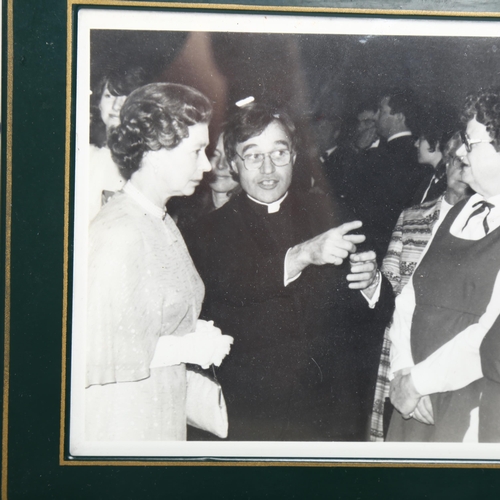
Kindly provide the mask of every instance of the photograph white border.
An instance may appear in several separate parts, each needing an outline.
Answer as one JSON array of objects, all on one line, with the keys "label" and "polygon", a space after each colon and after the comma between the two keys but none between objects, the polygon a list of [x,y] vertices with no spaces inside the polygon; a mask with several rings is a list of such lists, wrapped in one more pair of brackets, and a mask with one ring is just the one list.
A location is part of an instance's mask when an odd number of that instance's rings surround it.
[{"label": "photograph white border", "polygon": [[76,76],[76,127],[74,184],[75,188],[72,316],[71,344],[70,439],[69,451],[71,457],[151,457],[178,458],[211,457],[230,460],[245,459],[262,461],[276,459],[308,461],[371,462],[385,461],[424,462],[498,463],[500,459],[500,446],[493,444],[392,443],[288,442],[129,442],[89,442],[84,439],[83,426],[84,404],[85,350],[87,276],[88,220],[87,212],[88,184],[87,170],[89,151],[90,31],[96,29],[257,33],[273,33],[351,35],[376,35],[470,37],[497,37],[500,32],[500,21],[468,21],[464,20],[372,18],[274,14],[205,12],[160,10],[133,10],[81,8],[78,12]]}]

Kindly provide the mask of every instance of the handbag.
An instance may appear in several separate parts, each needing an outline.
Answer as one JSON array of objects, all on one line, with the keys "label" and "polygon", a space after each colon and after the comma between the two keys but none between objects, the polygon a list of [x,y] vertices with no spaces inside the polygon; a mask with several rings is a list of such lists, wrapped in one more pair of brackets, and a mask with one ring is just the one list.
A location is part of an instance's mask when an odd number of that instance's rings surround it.
[{"label": "handbag", "polygon": [[186,372],[187,384],[186,405],[187,423],[192,426],[211,433],[220,438],[226,438],[228,434],[228,418],[226,405],[220,384],[206,373],[192,367],[192,365],[188,365]]}]

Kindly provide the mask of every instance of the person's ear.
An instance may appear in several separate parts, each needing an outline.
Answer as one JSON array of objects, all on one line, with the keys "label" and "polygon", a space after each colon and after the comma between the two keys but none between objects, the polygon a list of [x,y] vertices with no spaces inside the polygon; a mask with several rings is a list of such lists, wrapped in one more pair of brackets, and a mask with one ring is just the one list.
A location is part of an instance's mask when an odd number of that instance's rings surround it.
[{"label": "person's ear", "polygon": [[291,158],[292,168],[295,163],[296,158],[297,154],[296,152],[293,152]]}]

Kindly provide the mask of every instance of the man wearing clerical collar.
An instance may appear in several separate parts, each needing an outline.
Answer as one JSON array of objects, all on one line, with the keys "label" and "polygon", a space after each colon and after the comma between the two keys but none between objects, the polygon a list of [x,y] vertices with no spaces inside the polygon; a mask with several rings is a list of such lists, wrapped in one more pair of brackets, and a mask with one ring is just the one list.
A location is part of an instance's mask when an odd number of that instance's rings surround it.
[{"label": "man wearing clerical collar", "polygon": [[292,178],[292,170],[296,155],[293,149],[293,145],[284,128],[279,122],[271,122],[260,135],[252,137],[236,146],[235,155],[231,162],[231,166],[238,174],[243,189],[249,197],[258,202],[270,204],[282,198],[287,192],[290,186]]},{"label": "man wearing clerical collar", "polygon": [[296,129],[288,115],[255,103],[235,111],[225,127],[225,152],[231,167],[238,176],[243,191],[221,208],[202,219],[187,240],[194,261],[205,284],[206,292],[202,316],[209,315],[222,330],[235,338],[232,354],[216,372],[224,392],[228,408],[230,440],[308,440],[313,441],[364,440],[382,338],[374,338],[373,322],[388,320],[392,307],[392,292],[378,271],[374,252],[367,247],[360,251],[366,236],[349,233],[363,226],[342,206],[297,192],[291,185],[297,150]]}]

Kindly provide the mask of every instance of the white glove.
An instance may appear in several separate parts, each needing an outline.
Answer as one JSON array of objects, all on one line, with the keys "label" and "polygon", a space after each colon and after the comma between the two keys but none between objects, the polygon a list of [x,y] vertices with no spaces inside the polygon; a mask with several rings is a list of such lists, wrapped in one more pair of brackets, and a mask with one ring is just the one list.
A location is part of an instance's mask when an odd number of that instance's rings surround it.
[{"label": "white glove", "polygon": [[197,364],[206,370],[212,363],[216,366],[220,366],[221,362],[230,351],[230,347],[234,340],[232,336],[222,335],[221,330],[213,325],[213,321],[198,320],[196,326],[195,332],[180,336],[171,335],[163,336],[159,338],[153,359],[150,365],[151,368],[165,366],[170,366],[182,363],[188,363]]}]

